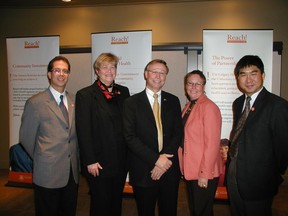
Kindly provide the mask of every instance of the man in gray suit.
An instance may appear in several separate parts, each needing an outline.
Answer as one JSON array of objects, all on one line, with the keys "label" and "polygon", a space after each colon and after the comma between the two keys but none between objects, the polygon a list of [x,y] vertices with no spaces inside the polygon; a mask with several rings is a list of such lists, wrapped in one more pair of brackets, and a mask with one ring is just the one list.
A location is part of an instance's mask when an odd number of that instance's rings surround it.
[{"label": "man in gray suit", "polygon": [[[47,75],[50,85],[48,89],[33,96],[26,101],[20,129],[20,141],[33,160],[33,177],[36,215],[47,215],[51,216],[56,215],[71,216],[76,214],[79,174],[79,164],[78,147],[74,117],[74,97],[65,90],[70,74],[70,63],[65,57],[57,56],[50,61],[47,68]],[[64,111],[60,110],[62,105]]]}]

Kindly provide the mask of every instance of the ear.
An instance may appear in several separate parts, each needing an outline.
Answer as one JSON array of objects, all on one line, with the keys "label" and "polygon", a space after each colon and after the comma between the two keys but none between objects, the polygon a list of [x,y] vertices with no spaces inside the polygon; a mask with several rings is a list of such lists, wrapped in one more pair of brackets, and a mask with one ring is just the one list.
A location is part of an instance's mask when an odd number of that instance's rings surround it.
[{"label": "ear", "polygon": [[96,76],[98,76],[98,70],[96,68],[94,71]]},{"label": "ear", "polygon": [[144,78],[146,81],[147,77],[147,73],[149,72],[145,71],[144,74]]},{"label": "ear", "polygon": [[47,75],[48,79],[51,80],[51,72],[48,72]]}]

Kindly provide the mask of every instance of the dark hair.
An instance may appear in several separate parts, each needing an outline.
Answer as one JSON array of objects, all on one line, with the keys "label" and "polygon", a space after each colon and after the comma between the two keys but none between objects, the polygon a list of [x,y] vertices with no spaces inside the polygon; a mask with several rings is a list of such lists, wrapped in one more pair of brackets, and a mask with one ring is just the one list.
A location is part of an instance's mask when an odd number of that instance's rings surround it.
[{"label": "dark hair", "polygon": [[148,68],[151,64],[158,63],[162,64],[166,67],[167,73],[168,75],[169,69],[166,62],[164,60],[160,59],[153,59],[155,60],[151,60],[146,66],[144,70],[144,72],[148,70]]},{"label": "dark hair", "polygon": [[196,74],[200,76],[200,77],[203,81],[203,85],[207,84],[206,83],[206,78],[202,71],[198,70],[194,70],[192,71],[187,73],[184,78],[184,87],[187,83],[187,81],[190,76],[195,74],[196,76]]},{"label": "dark hair", "polygon": [[264,65],[262,61],[258,56],[254,55],[246,55],[242,57],[237,63],[234,70],[234,74],[237,78],[241,69],[246,67],[255,66],[259,68],[262,75],[264,72]]},{"label": "dark hair", "polygon": [[228,146],[229,148],[230,142],[227,138],[223,138],[225,139],[221,139],[220,142],[220,146]]},{"label": "dark hair", "polygon": [[53,68],[54,64],[54,62],[59,61],[65,61],[63,62],[67,63],[69,72],[71,68],[69,61],[68,60],[68,59],[62,56],[57,56],[53,58],[49,63],[47,67],[47,72],[51,72]]}]

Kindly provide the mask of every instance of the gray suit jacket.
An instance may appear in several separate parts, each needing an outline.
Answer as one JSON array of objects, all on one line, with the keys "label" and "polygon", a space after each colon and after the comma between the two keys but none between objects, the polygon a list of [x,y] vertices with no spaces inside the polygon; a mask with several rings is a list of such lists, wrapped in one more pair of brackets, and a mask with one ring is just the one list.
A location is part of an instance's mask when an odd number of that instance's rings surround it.
[{"label": "gray suit jacket", "polygon": [[75,182],[78,183],[79,179],[79,156],[74,114],[74,96],[67,93],[68,108],[70,125],[67,124],[63,115],[58,105],[49,89],[44,91],[33,96],[26,101],[20,129],[20,142],[24,147],[33,160],[33,182],[37,185],[48,188],[57,188],[64,187],[68,182],[71,164],[72,169]]}]

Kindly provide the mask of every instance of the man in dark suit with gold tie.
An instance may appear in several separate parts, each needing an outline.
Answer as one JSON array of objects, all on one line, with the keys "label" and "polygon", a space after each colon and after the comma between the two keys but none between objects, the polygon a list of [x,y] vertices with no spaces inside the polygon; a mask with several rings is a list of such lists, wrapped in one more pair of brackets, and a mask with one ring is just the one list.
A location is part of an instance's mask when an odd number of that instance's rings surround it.
[{"label": "man in dark suit with gold tie", "polygon": [[160,216],[177,214],[177,201],[180,176],[180,172],[177,151],[183,136],[183,129],[181,117],[181,109],[179,99],[175,96],[162,90],[169,70],[165,61],[156,59],[148,63],[144,70],[144,74],[146,81],[146,90],[132,96],[125,101],[124,106],[124,135],[129,149],[128,156],[128,160],[130,183],[132,185],[137,205],[138,215],[142,216],[151,216],[155,214],[155,208],[157,202]]},{"label": "man in dark suit with gold tie", "polygon": [[50,85],[48,89],[33,96],[26,101],[20,129],[20,142],[33,160],[33,176],[36,216],[46,216],[59,215],[72,216],[76,215],[77,200],[79,176],[79,155],[74,116],[74,96],[65,90],[70,74],[70,63],[64,56],[57,56],[50,61],[47,68],[47,75]]},{"label": "man in dark suit with gold tie", "polygon": [[[279,186],[283,180],[281,175],[284,174],[287,167],[288,161],[288,102],[280,97],[273,94],[267,91],[263,84],[265,76],[263,62],[258,56],[248,55],[241,58],[237,64],[234,71],[239,90],[244,94],[233,102],[233,108],[234,122],[231,137],[231,146],[229,152],[230,157],[227,178],[227,184],[231,207],[231,216],[252,216],[256,215],[267,216],[272,216],[272,207],[273,197],[277,194]],[[248,115],[245,122],[242,120],[245,113]],[[243,126],[239,126],[239,122],[242,122]],[[248,111],[246,107],[250,107]]]}]

